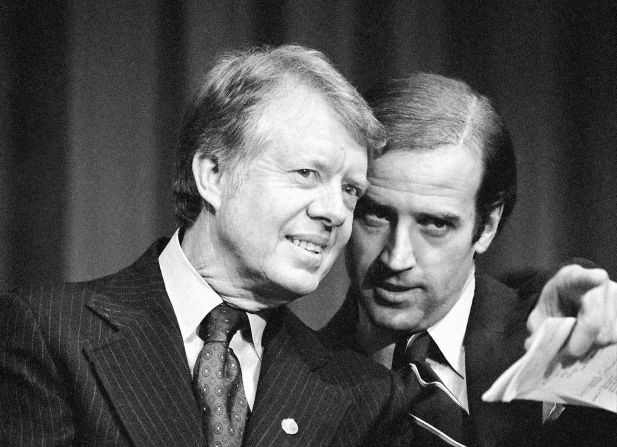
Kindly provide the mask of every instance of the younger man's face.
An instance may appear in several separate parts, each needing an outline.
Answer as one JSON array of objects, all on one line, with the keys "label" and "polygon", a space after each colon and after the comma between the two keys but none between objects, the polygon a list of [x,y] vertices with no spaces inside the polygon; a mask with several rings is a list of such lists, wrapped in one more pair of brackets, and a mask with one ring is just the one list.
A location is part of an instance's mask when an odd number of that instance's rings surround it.
[{"label": "younger man's face", "polygon": [[347,250],[347,265],[351,280],[351,286],[367,316],[377,326],[396,331],[413,332],[428,328],[443,318],[457,301],[473,266],[473,254],[485,252],[494,236],[496,225],[487,225],[477,242],[472,242],[475,228],[476,210],[475,201],[481,178],[482,168],[480,158],[475,152],[459,146],[445,146],[427,151],[391,151],[370,163],[368,178],[370,185],[366,194],[359,203],[354,217],[352,237]]}]

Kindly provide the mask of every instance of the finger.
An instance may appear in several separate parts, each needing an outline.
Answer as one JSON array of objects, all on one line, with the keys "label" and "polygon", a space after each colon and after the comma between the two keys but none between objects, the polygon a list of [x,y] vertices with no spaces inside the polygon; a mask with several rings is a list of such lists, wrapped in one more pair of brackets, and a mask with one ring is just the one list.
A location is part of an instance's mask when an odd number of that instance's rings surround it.
[{"label": "finger", "polygon": [[528,351],[530,349],[532,340],[532,334],[525,339],[524,346],[525,350]]},{"label": "finger", "polygon": [[603,327],[604,299],[608,283],[588,291],[580,298],[580,306],[575,325],[566,345],[566,352],[576,357],[584,356],[596,342],[599,334]]},{"label": "finger", "polygon": [[525,350],[529,349],[531,345],[531,342],[536,332],[541,326],[544,321],[547,318],[543,316],[543,313],[540,308],[536,306],[529,316],[527,320],[527,327],[529,334],[524,343]]},{"label": "finger", "polygon": [[528,331],[532,336],[536,329],[537,331],[545,319],[542,315],[541,308],[537,305],[528,317],[527,322],[527,327]]},{"label": "finger", "polygon": [[565,353],[575,357],[583,357],[594,345],[598,331],[593,329],[591,326],[585,326],[577,322],[566,345]]},{"label": "finger", "polygon": [[555,281],[554,285],[562,297],[576,298],[591,289],[600,285],[608,280],[608,273],[603,269],[597,268],[591,269],[583,268],[582,266],[573,264],[562,267],[557,273],[553,279]]},{"label": "finger", "polygon": [[604,302],[604,308],[602,314],[603,324],[597,338],[596,343],[601,346],[610,344],[617,343],[617,283],[610,280],[605,289]]}]

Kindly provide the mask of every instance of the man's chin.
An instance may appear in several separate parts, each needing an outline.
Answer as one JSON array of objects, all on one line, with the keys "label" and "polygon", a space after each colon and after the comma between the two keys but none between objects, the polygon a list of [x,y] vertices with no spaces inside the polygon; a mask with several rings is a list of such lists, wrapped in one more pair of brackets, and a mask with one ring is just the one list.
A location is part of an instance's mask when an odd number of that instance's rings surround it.
[{"label": "man's chin", "polygon": [[403,315],[397,315],[391,318],[385,317],[380,318],[374,323],[383,329],[394,332],[399,333],[408,333],[415,332],[419,330],[419,324],[415,320],[411,320],[407,318]]},{"label": "man's chin", "polygon": [[397,332],[413,332],[417,327],[419,322],[418,319],[419,311],[415,311],[408,306],[403,306],[399,303],[395,306],[388,304],[384,305],[373,300],[368,306],[365,306],[365,310],[369,318],[373,324],[385,330]]},{"label": "man's chin", "polygon": [[275,281],[274,289],[278,289],[278,295],[287,302],[290,302],[300,297],[313,293],[318,287],[323,275],[319,274],[316,272],[297,271],[284,275],[279,275],[278,281]]}]

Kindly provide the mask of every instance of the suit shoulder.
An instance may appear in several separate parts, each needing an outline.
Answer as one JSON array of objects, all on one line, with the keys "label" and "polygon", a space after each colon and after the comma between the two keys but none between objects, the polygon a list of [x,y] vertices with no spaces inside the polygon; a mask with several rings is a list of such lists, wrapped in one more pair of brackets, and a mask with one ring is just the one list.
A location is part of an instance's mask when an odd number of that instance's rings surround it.
[{"label": "suit shoulder", "polygon": [[476,292],[489,293],[498,293],[515,299],[517,294],[515,289],[502,282],[494,277],[489,275],[482,272],[476,272]]},{"label": "suit shoulder", "polygon": [[0,297],[0,324],[2,328],[2,340],[10,340],[20,336],[25,339],[33,334],[39,334],[45,341],[50,349],[62,345],[68,346],[77,343],[92,332],[100,333],[100,326],[93,323],[97,320],[87,306],[89,299],[96,294],[93,282],[72,283],[51,282],[42,285],[17,289]]},{"label": "suit shoulder", "polygon": [[77,282],[73,283],[53,282],[48,282],[42,284],[17,288],[7,293],[2,295],[1,300],[3,308],[11,303],[18,303],[30,309],[31,312],[36,315],[42,312],[49,312],[58,307],[70,306],[74,306],[85,299],[83,298],[93,294],[92,282]]},{"label": "suit shoulder", "polygon": [[379,364],[370,358],[348,348],[343,349],[337,347],[335,356],[336,360],[335,365],[341,372],[341,381],[347,383],[353,383],[360,382],[385,384],[389,387],[393,379],[393,373],[382,365]]},{"label": "suit shoulder", "polygon": [[520,288],[514,288],[510,285],[500,281],[491,276],[481,273],[477,273],[476,276],[475,296],[477,300],[485,299],[489,296],[492,303],[491,306],[501,306],[511,310],[510,311],[516,310],[526,314],[536,302],[542,287],[536,284],[532,289],[526,287]]},{"label": "suit shoulder", "polygon": [[392,374],[388,369],[354,350],[347,344],[330,336],[331,334],[312,330],[290,311],[286,311],[285,318],[289,333],[293,334],[294,342],[298,348],[304,351],[320,352],[321,357],[329,359],[328,366],[329,374],[333,374],[331,378],[344,383],[362,381],[379,380],[390,381]]},{"label": "suit shoulder", "polygon": [[35,315],[41,312],[48,314],[67,308],[74,309],[84,304],[92,297],[99,294],[108,295],[114,295],[120,293],[130,293],[131,287],[141,287],[145,284],[152,283],[158,285],[162,280],[158,263],[158,255],[168,240],[163,238],[157,241],[134,263],[113,273],[97,278],[85,281],[73,282],[50,281],[45,283],[17,288],[1,296],[0,300],[4,303],[13,302],[20,302],[31,309]]}]

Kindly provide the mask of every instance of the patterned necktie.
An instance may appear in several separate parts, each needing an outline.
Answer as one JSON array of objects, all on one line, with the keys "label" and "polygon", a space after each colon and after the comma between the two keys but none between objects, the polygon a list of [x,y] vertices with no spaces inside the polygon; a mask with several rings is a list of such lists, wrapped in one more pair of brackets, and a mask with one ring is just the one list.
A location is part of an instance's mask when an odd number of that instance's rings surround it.
[{"label": "patterned necktie", "polygon": [[414,443],[429,447],[455,446],[459,447],[468,445],[469,435],[466,436],[469,417],[464,409],[460,407],[456,399],[441,381],[437,375],[426,361],[427,355],[434,359],[442,355],[426,330],[400,340],[396,343],[393,359],[392,369],[398,373],[402,379],[410,382],[414,390],[419,386],[418,394],[410,413],[416,424],[420,427],[414,434]]},{"label": "patterned necktie", "polygon": [[248,326],[248,318],[245,312],[231,307],[225,304],[221,304],[212,310],[204,319],[199,327],[198,334],[204,341],[204,346],[198,357],[194,370],[193,385],[202,415],[202,424],[204,432],[207,436],[208,446],[229,447],[241,447],[248,411],[248,405],[243,386],[241,369],[238,360],[229,345],[230,340],[237,331]]}]

